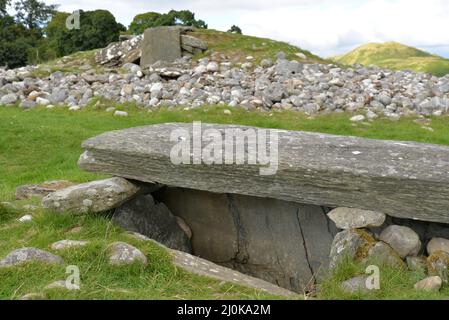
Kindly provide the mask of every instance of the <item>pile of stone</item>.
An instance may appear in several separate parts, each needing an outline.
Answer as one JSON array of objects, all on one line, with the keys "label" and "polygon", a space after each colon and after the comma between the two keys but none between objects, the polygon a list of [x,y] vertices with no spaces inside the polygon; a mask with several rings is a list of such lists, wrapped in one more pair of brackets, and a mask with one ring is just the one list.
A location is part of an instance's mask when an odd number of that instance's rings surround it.
[{"label": "pile of stone", "polygon": [[134,63],[139,64],[142,57],[142,68],[159,60],[172,61],[185,56],[191,56],[202,53],[208,49],[207,43],[193,36],[185,33],[194,31],[194,29],[189,27],[161,27],[159,28],[151,28],[145,31],[144,35],[134,36],[128,36],[121,41],[112,43],[105,48],[97,51],[95,55],[95,60],[97,64],[111,67],[120,67],[128,63]]},{"label": "pile of stone", "polygon": [[[448,270],[449,264],[449,239],[434,236],[443,233],[447,238],[449,235],[447,226],[429,225],[422,222],[401,220],[402,225],[395,224],[390,217],[378,212],[349,208],[338,208],[331,211],[328,216],[341,231],[335,236],[330,253],[330,268],[334,269],[347,259],[350,259],[367,264],[373,264],[378,266],[387,265],[391,267],[407,269],[429,275],[415,284],[415,289],[435,292],[439,291],[442,285],[449,282]],[[342,289],[350,293],[367,292],[372,289],[366,286],[367,276],[357,276],[342,283]],[[426,251],[423,247],[421,239],[427,242]]]},{"label": "pile of stone", "polygon": [[[151,63],[136,64],[128,63],[139,56],[131,44],[133,39],[122,45],[131,48],[127,52],[116,49],[122,54],[116,55],[112,47],[98,55],[100,63],[109,64],[124,63],[119,73],[116,69],[97,74],[94,68],[78,73],[55,72],[47,78],[33,78],[29,74],[35,67],[27,67],[15,70],[0,70],[0,105],[18,105],[25,110],[40,105],[51,108],[56,105],[68,107],[75,111],[88,105],[94,97],[100,97],[120,103],[131,102],[148,109],[161,106],[183,106],[187,108],[196,108],[206,105],[227,105],[231,107],[240,106],[247,109],[272,110],[297,110],[311,115],[319,113],[346,112],[359,114],[353,121],[371,120],[381,115],[396,119],[404,115],[432,115],[437,116],[447,113],[449,109],[449,76],[439,78],[428,74],[386,70],[374,67],[355,66],[346,70],[334,65],[308,64],[287,60],[282,52],[274,60],[267,58],[258,63],[250,55],[244,63],[233,63],[228,56],[216,52],[196,62],[187,55],[172,62],[152,61],[152,55],[148,59]],[[182,36],[182,47],[186,50],[194,51],[194,37]],[[129,54],[134,59],[127,59]],[[177,55],[183,52],[179,49]]]}]

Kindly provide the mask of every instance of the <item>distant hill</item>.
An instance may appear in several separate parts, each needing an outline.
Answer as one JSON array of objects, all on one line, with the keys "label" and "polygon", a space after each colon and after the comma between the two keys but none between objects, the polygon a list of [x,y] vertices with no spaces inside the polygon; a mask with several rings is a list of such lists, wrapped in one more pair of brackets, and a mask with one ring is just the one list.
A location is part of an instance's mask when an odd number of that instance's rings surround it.
[{"label": "distant hill", "polygon": [[437,76],[443,76],[449,73],[449,60],[412,47],[395,42],[388,42],[384,43],[370,43],[357,48],[344,55],[334,57],[333,60],[339,63],[347,65],[357,64],[368,65],[375,65],[395,70],[411,70],[419,72],[426,72],[431,73]]}]

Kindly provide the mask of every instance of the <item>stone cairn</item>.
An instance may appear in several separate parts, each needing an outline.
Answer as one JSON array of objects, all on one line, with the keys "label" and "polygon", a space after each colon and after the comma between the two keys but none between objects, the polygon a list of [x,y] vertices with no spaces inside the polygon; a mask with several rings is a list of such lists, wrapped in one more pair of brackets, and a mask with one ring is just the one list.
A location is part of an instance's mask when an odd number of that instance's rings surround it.
[{"label": "stone cairn", "polygon": [[[218,52],[211,52],[208,56],[198,60],[191,59],[192,54],[203,52],[208,45],[195,37],[195,32],[186,33],[185,29],[173,28],[156,28],[145,31],[145,35],[138,36],[113,44],[97,53],[96,58],[98,66],[108,66],[114,68],[96,68],[86,61],[79,67],[79,72],[52,72],[49,77],[34,77],[33,72],[39,67],[31,66],[10,70],[0,69],[0,105],[18,105],[23,109],[45,106],[51,108],[60,105],[76,111],[86,107],[97,96],[120,103],[131,102],[143,108],[181,106],[192,108],[216,104],[264,111],[277,110],[295,110],[311,115],[319,113],[341,112],[358,113],[351,119],[355,121],[372,120],[380,116],[385,116],[393,120],[409,115],[422,116],[440,116],[449,112],[449,76],[439,78],[428,74],[405,71],[394,71],[373,67],[354,66],[350,68],[343,68],[333,65],[307,63],[307,59],[287,60],[285,53],[279,52],[276,56],[257,61],[251,56],[246,57],[246,61],[235,63],[230,57]],[[423,129],[430,130],[427,119],[419,119]],[[172,61],[164,61],[169,57]]]}]

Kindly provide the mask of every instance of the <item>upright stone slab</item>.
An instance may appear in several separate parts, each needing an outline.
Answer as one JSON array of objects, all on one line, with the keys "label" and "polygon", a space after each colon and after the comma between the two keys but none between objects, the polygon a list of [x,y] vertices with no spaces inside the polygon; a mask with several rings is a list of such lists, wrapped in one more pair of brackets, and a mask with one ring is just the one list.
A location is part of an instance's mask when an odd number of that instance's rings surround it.
[{"label": "upright stone slab", "polygon": [[297,292],[303,292],[312,286],[316,279],[325,274],[329,264],[329,254],[333,238],[336,233],[329,224],[325,209],[318,206],[306,205],[274,199],[227,194],[216,194],[208,192],[178,188],[163,188],[155,194],[156,198],[166,204],[174,214],[182,217],[191,228],[193,233],[192,244],[194,254],[205,259],[267,281]]},{"label": "upright stone slab", "polygon": [[154,28],[145,29],[144,38],[141,45],[142,56],[141,57],[141,67],[143,68],[158,61],[173,61],[182,57],[181,46],[181,29],[177,27],[158,27]]}]

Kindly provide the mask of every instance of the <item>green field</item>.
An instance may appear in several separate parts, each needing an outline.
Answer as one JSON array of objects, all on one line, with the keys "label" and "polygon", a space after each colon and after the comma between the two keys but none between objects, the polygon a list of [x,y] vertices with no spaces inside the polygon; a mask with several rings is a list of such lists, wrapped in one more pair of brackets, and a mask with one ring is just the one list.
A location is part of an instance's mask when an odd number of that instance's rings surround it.
[{"label": "green field", "polygon": [[[177,108],[169,110],[161,109],[150,112],[129,105],[118,107],[129,112],[129,116],[124,118],[91,108],[73,113],[62,107],[50,110],[39,108],[25,111],[12,107],[0,107],[0,201],[10,201],[17,209],[0,206],[0,258],[18,247],[33,246],[48,250],[51,243],[67,238],[92,241],[87,247],[67,251],[60,254],[68,263],[78,265],[81,271],[82,290],[74,292],[42,289],[51,281],[65,279],[65,269],[61,267],[49,267],[33,264],[11,269],[0,269],[0,299],[15,299],[29,292],[45,292],[50,299],[253,299],[279,298],[250,289],[222,283],[182,272],[172,266],[166,252],[152,244],[133,239],[111,224],[106,216],[99,215],[81,216],[57,215],[39,210],[33,213],[34,220],[27,223],[17,223],[17,218],[29,212],[21,207],[25,204],[38,203],[36,199],[30,202],[14,201],[14,191],[18,185],[56,179],[65,179],[76,182],[83,182],[101,177],[78,170],[76,162],[82,151],[80,146],[83,140],[106,131],[156,123],[200,121],[214,123],[231,123],[283,129],[302,130],[382,139],[409,140],[449,145],[449,117],[432,118],[429,126],[435,131],[425,130],[411,118],[404,118],[396,122],[386,119],[354,124],[349,121],[350,115],[346,114],[323,115],[311,118],[297,112],[280,112],[266,113],[232,109],[232,115],[223,114],[224,108],[213,106],[187,111]],[[339,282],[363,271],[361,266],[348,262],[322,284],[318,299],[365,298],[387,299],[394,298],[442,298],[449,293],[447,287],[439,294],[422,294],[413,290],[413,282],[421,276],[401,270],[383,269],[385,282],[382,290],[368,295],[344,295],[338,287]],[[105,250],[108,244],[118,240],[126,241],[143,250],[150,260],[148,268],[140,265],[115,269],[108,266],[105,256]],[[68,233],[73,227],[81,227],[81,232],[74,234]]]}]

